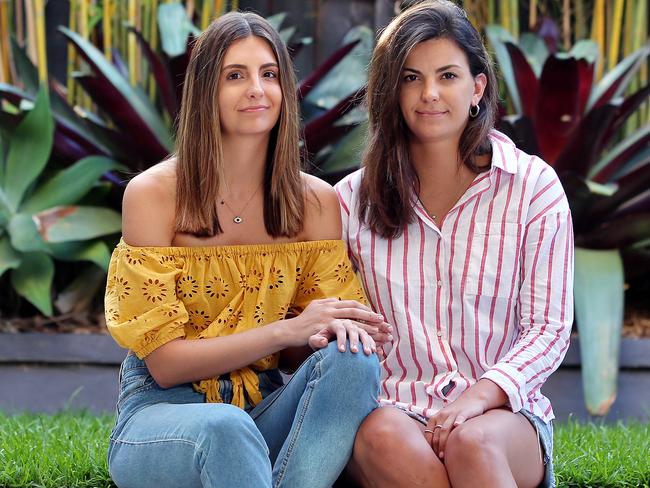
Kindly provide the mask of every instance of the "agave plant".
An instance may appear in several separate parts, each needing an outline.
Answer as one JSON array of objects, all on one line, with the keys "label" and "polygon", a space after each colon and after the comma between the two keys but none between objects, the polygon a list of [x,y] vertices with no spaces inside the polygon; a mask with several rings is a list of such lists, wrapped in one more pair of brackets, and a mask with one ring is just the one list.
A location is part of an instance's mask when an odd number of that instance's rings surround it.
[{"label": "agave plant", "polygon": [[650,95],[650,84],[626,96],[629,82],[650,53],[649,44],[624,59],[594,85],[594,71],[598,54],[598,46],[590,41],[579,41],[569,53],[549,54],[542,40],[531,34],[523,36],[519,46],[506,31],[494,25],[486,29],[517,114],[503,117],[501,127],[523,150],[540,156],[555,168],[566,190],[573,217],[576,243],[575,310],[580,337],[585,398],[589,412],[596,415],[605,415],[615,399],[620,339],[623,318],[624,274],[621,251],[647,246],[650,242],[650,126],[645,125],[626,137],[620,130],[625,122]]},{"label": "agave plant", "polygon": [[122,166],[107,158],[99,156],[85,158],[58,172],[47,174],[46,166],[52,150],[54,135],[54,121],[50,110],[47,92],[41,89],[34,104],[11,133],[0,131],[0,277],[9,270],[12,285],[16,292],[46,315],[52,315],[51,287],[54,274],[54,259],[70,261],[89,261],[105,269],[110,258],[108,245],[97,238],[118,232],[121,226],[120,214],[107,207],[77,205],[78,201],[92,190],[101,175]]}]

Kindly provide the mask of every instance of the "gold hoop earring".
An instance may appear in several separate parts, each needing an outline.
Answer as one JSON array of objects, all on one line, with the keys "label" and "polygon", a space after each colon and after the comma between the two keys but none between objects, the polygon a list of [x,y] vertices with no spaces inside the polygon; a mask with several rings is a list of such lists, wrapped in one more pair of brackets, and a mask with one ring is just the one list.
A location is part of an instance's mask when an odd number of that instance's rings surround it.
[{"label": "gold hoop earring", "polygon": [[469,116],[472,118],[476,118],[479,114],[480,110],[480,106],[477,104],[478,105],[474,105],[470,106],[469,112]]}]

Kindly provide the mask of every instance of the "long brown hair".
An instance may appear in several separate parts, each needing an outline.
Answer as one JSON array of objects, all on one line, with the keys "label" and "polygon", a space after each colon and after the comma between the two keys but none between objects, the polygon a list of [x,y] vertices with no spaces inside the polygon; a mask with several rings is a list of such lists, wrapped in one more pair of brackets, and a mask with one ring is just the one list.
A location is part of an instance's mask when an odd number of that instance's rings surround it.
[{"label": "long brown hair", "polygon": [[223,179],[225,163],[223,153],[218,105],[219,77],[225,53],[234,41],[255,35],[267,42],[275,54],[279,68],[279,79],[282,92],[282,102],[279,120],[271,132],[263,184],[264,194],[264,220],[267,233],[274,237],[295,235],[302,229],[304,212],[303,186],[300,169],[298,104],[296,94],[296,84],[291,60],[284,44],[275,30],[265,19],[251,12],[231,12],[215,20],[197,39],[194,45],[186,74],[177,129],[176,150],[176,230],[201,236],[211,236],[222,232],[217,213],[219,187]]},{"label": "long brown hair", "polygon": [[444,38],[453,41],[467,56],[471,74],[475,77],[482,72],[487,78],[487,85],[479,105],[481,110],[476,118],[470,118],[460,138],[459,147],[459,161],[476,173],[489,169],[477,166],[475,156],[490,153],[491,147],[488,135],[496,120],[497,102],[497,85],[492,64],[479,34],[470,23],[464,11],[450,1],[439,0],[420,2],[408,8],[394,19],[380,35],[371,60],[367,93],[367,102],[369,113],[369,129],[367,145],[363,158],[364,173],[360,190],[360,219],[381,236],[387,238],[400,236],[407,223],[413,222],[414,214],[413,206],[419,182],[409,154],[408,136],[410,131],[402,115],[399,102],[401,75],[407,56],[416,45],[429,39]]}]

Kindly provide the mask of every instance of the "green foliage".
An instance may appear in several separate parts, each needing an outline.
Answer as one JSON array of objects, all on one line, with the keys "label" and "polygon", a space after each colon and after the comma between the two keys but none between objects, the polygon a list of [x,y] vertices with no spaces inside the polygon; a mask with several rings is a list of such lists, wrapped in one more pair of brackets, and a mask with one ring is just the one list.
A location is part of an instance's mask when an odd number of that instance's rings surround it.
[{"label": "green foliage", "polygon": [[96,156],[86,158],[65,169],[49,175],[45,170],[52,149],[54,125],[47,92],[41,89],[33,106],[11,134],[0,133],[0,245],[0,277],[6,272],[12,273],[10,281],[15,291],[46,315],[52,315],[51,289],[54,275],[54,258],[68,260],[86,260],[106,268],[108,263],[108,248],[98,237],[119,232],[121,225],[120,214],[109,208],[74,205],[94,188],[100,175],[121,166],[110,159]]}]

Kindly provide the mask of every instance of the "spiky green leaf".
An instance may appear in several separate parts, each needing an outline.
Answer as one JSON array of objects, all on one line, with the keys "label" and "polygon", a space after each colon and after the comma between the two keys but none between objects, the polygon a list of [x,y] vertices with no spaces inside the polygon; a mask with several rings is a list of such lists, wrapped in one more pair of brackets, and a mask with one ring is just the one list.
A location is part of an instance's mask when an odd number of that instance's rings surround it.
[{"label": "spiky green leaf", "polygon": [[5,236],[0,237],[0,277],[9,269],[15,268],[19,266],[21,261],[21,257],[19,253],[15,251],[11,244],[9,237],[5,235]]},{"label": "spiky green leaf", "polygon": [[65,261],[87,261],[92,262],[104,270],[108,269],[110,258],[110,251],[106,243],[100,240],[86,242],[76,242],[50,243],[48,246],[53,256],[57,259]]},{"label": "spiky green leaf", "polygon": [[54,265],[52,260],[46,253],[24,253],[21,264],[11,272],[11,283],[16,292],[25,298],[44,314],[50,316],[52,316],[51,290],[54,273]]},{"label": "spiky green leaf", "polygon": [[111,159],[99,156],[92,156],[83,159],[62,171],[37,188],[21,207],[21,211],[34,213],[57,206],[72,205],[89,192],[96,183],[100,176],[111,170],[126,168],[115,161]]},{"label": "spiky green leaf", "polygon": [[17,250],[24,252],[47,251],[47,247],[41,236],[37,223],[31,214],[18,213],[12,216],[7,227],[11,241],[12,246]]},{"label": "spiky green leaf", "polygon": [[121,228],[121,215],[112,209],[97,207],[67,206],[69,207],[59,207],[37,214],[37,218],[41,221],[41,230],[44,240],[50,243],[58,243],[72,241],[82,241],[119,232]]},{"label": "spiky green leaf", "polygon": [[39,93],[34,107],[18,126],[9,140],[9,149],[7,157],[4,187],[10,207],[17,209],[27,189],[41,173],[47,162],[52,148],[54,123],[49,106],[49,98],[46,91],[42,89]]}]

